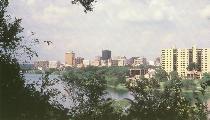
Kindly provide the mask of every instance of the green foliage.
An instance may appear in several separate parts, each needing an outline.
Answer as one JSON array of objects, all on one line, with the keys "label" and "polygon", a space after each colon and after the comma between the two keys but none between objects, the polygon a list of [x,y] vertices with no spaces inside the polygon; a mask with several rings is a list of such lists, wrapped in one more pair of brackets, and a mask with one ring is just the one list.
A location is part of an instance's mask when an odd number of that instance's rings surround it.
[{"label": "green foliage", "polygon": [[208,86],[210,86],[210,73],[204,73],[203,76],[202,81],[207,83]]},{"label": "green foliage", "polygon": [[[129,73],[129,68],[127,67],[95,67],[91,66],[89,67],[81,69],[84,71],[95,71],[103,73],[105,77],[105,79],[107,83],[108,87],[118,88],[117,87],[117,86],[122,85],[126,83],[126,77]],[[65,70],[68,71],[78,71],[78,69],[67,69],[69,70]]]},{"label": "green foliage", "polygon": [[194,80],[188,79],[190,80],[186,79],[188,80],[183,80],[181,81],[184,89],[187,90],[195,90],[196,88],[196,82],[195,84]]},{"label": "green foliage", "polygon": [[112,119],[118,119],[119,115],[115,113],[113,107],[111,107],[112,101],[111,99],[105,99],[106,91],[106,82],[104,74],[104,71],[100,70],[98,71],[95,67],[91,67],[86,69],[80,70],[75,70],[69,71],[64,74],[62,78],[62,80],[67,82],[68,84],[68,88],[71,92],[73,101],[75,106],[73,106],[70,110],[71,117],[72,119],[81,120],[91,120],[95,119],[99,120]]},{"label": "green foliage", "polygon": [[97,1],[95,0],[72,0],[72,4],[76,4],[79,3],[86,9],[83,11],[87,12],[88,11],[92,11],[93,9],[93,4],[92,3]]},{"label": "green foliage", "polygon": [[114,106],[114,111],[118,113],[119,114],[121,114],[121,118],[123,118],[127,115],[125,111],[127,107],[128,108],[130,105],[130,104],[128,100],[124,99],[122,100],[114,100],[112,103],[113,108]]},{"label": "green foliage", "polygon": [[162,69],[156,69],[155,78],[156,79],[160,82],[164,82],[168,80],[168,75],[166,71]]},{"label": "green foliage", "polygon": [[205,86],[204,84],[200,93],[195,93],[194,91],[194,95],[193,100],[190,100],[183,96],[182,85],[181,80],[177,78],[176,80],[174,76],[173,79],[170,79],[170,84],[169,84],[162,90],[161,90],[157,87],[159,83],[158,80],[151,80],[145,79],[139,80],[135,86],[128,86],[129,89],[132,93],[134,97],[134,100],[130,100],[131,104],[131,106],[128,111],[128,119],[149,120],[190,120],[199,119],[206,120],[207,118],[207,111],[206,106],[203,99],[197,94],[204,95],[203,92],[205,93]]},{"label": "green foliage", "polygon": [[150,69],[148,68],[155,69],[161,69],[157,66],[145,64],[142,64],[134,68],[145,69]]},{"label": "green foliage", "polygon": [[58,105],[52,106],[49,102],[49,98],[50,98],[49,94],[37,92],[33,86],[34,85],[29,85],[25,86],[24,83],[25,82],[22,75],[21,75],[19,71],[20,71],[19,65],[15,59],[11,59],[11,58],[7,56],[1,55],[0,64],[0,99],[0,119],[7,120],[34,120],[57,119],[61,119],[65,120],[67,117],[67,110],[65,110],[62,106]]},{"label": "green foliage", "polygon": [[114,86],[112,87],[117,88],[118,84],[119,85],[125,84],[126,80],[125,76],[128,75],[129,70],[128,69],[127,67],[111,67],[107,68],[102,68],[106,71],[105,74],[108,86]]},{"label": "green foliage", "polygon": [[179,76],[177,71],[172,71],[172,73],[171,71],[169,75],[171,80],[174,80],[181,79]]},{"label": "green foliage", "polygon": [[198,64],[194,62],[192,63],[190,63],[187,68],[188,71],[194,71],[192,70],[200,71],[202,69],[200,69]]},{"label": "green foliage", "polygon": [[[75,98],[74,96],[74,101],[77,106],[73,107],[70,111],[72,119],[95,119],[99,120],[108,119],[123,119],[136,120],[134,119],[143,120],[147,119],[150,120],[169,120],[167,119],[176,120],[200,119],[204,120],[207,119],[207,111],[204,97],[205,95],[206,84],[204,83],[201,84],[201,90],[191,90],[192,97],[186,96],[182,90],[183,86],[187,87],[189,81],[181,81],[181,79],[176,71],[170,73],[170,78],[167,83],[162,90],[160,87],[159,80],[142,78],[141,80],[137,80],[135,85],[131,86],[130,87],[130,83],[127,83],[127,87],[132,94],[134,98],[133,100],[126,99],[130,102],[123,103],[119,103],[110,99],[105,99],[103,96],[107,93],[105,92],[106,86],[106,76],[114,73],[110,72],[110,74],[107,69],[103,68],[97,69],[99,68],[92,67],[81,70],[72,70],[67,73],[63,76],[63,80],[67,81],[69,84],[69,90],[75,90],[71,92],[76,94]],[[91,82],[91,86],[89,85]],[[195,84],[191,84],[192,86]]]},{"label": "green foliage", "polygon": [[38,39],[31,39],[30,43],[25,43],[24,37],[20,35],[23,31],[23,29],[20,25],[22,19],[15,19],[13,22],[9,15],[6,15],[6,9],[9,3],[8,0],[1,0],[0,3],[0,61],[0,119],[3,120],[52,120],[50,119],[57,120],[63,120],[67,119],[67,113],[68,111],[58,104],[51,105],[49,102],[50,97],[49,93],[36,91],[33,85],[25,85],[25,81],[23,76],[20,72],[20,67],[17,58],[26,56],[30,58],[37,55],[35,51],[30,47],[38,43]]}]

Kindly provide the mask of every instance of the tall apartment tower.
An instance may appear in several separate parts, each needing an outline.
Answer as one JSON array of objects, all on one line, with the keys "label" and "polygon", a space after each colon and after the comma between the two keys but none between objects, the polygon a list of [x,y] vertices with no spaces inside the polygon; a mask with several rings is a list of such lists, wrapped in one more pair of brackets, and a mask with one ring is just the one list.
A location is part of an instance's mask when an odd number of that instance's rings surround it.
[{"label": "tall apartment tower", "polygon": [[102,60],[107,60],[111,58],[111,51],[109,50],[102,50]]},{"label": "tall apartment tower", "polygon": [[168,49],[163,49],[161,52],[161,67],[168,73],[170,73],[172,71],[177,71],[180,76],[185,77],[187,76],[188,72],[187,67],[188,67],[190,63],[196,63],[198,66],[198,70],[203,73],[208,72],[210,72],[210,48],[199,49],[194,46],[190,49],[184,48],[183,49],[177,48],[179,49],[174,48]]},{"label": "tall apartment tower", "polygon": [[176,58],[177,58],[176,61],[176,65],[173,66],[176,66],[176,69],[179,75],[185,77],[183,76],[187,76],[187,69],[186,69],[188,66],[190,62],[190,56],[191,56],[189,52],[189,49],[185,49],[187,48],[183,49],[177,49],[176,53],[173,53],[177,55]]},{"label": "tall apartment tower", "polygon": [[75,53],[73,52],[66,52],[65,55],[65,65],[67,66],[71,66],[72,68],[75,64]]},{"label": "tall apartment tower", "polygon": [[201,66],[201,70],[204,72],[210,72],[210,48],[204,48],[202,51],[201,56],[202,60],[201,58],[201,64],[202,62]]},{"label": "tall apartment tower", "polygon": [[174,70],[176,70],[174,65],[177,63],[175,63],[176,61],[174,59],[174,49],[170,48],[172,49],[163,49],[161,52],[161,65],[164,70],[168,73],[169,73]]}]

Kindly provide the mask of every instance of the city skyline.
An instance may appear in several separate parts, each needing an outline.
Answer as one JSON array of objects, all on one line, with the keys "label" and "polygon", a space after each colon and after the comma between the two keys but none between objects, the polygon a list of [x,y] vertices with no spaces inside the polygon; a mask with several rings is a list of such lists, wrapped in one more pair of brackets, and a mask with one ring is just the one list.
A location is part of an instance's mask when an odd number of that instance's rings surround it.
[{"label": "city skyline", "polygon": [[43,45],[37,49],[40,57],[36,59],[44,59],[64,61],[64,53],[70,50],[75,52],[78,56],[82,56],[89,59],[101,54],[101,49],[108,49],[112,51],[113,56],[125,56],[129,57],[136,56],[143,56],[150,59],[160,56],[160,52],[162,48],[168,48],[175,45],[180,48],[189,48],[194,44],[201,48],[208,48],[210,43],[210,20],[208,19],[210,16],[210,1],[206,0],[197,2],[196,0],[189,1],[165,0],[156,1],[154,0],[146,1],[148,0],[136,0],[132,1],[126,0],[114,0],[99,1],[95,3],[93,12],[84,13],[82,6],[73,5],[67,0],[55,1],[45,0],[47,1],[37,0],[18,0],[20,1],[11,0],[11,6],[8,10],[8,13],[12,15],[12,17],[19,17],[23,19],[22,24],[25,29],[26,34],[30,31],[35,32],[39,39],[53,42],[52,46]]}]

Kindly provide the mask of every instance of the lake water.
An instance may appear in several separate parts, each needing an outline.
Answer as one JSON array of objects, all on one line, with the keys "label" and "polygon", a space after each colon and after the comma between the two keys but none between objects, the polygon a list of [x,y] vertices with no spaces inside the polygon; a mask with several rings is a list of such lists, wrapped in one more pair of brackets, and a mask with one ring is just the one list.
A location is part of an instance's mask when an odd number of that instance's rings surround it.
[{"label": "lake water", "polygon": [[[118,100],[126,98],[132,99],[133,98],[131,94],[129,92],[125,91],[119,91],[112,89],[108,89],[107,92],[108,90],[108,94],[107,96],[113,99],[118,99]],[[26,83],[32,83],[38,81],[40,81],[42,76],[41,74],[24,74],[26,81]],[[64,90],[65,86],[66,85],[60,85],[63,83],[59,83],[56,85],[54,86],[60,90],[60,91],[65,92]],[[60,76],[56,75],[50,75],[49,78],[51,80],[56,79]]]}]

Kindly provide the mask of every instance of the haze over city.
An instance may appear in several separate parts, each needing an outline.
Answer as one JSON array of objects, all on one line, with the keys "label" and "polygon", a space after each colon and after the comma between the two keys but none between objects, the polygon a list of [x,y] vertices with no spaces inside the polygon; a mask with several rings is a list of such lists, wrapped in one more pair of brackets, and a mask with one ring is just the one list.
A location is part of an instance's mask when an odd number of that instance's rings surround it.
[{"label": "haze over city", "polygon": [[44,45],[38,49],[39,55],[39,59],[57,60],[64,61],[64,53],[68,51],[74,51],[77,56],[81,56],[89,59],[101,54],[101,49],[110,49],[113,56],[125,56],[129,57],[134,56],[144,56],[150,59],[160,56],[160,52],[162,48],[169,48],[175,45],[179,48],[185,47],[190,48],[194,44],[201,48],[210,47],[210,20],[208,19],[210,16],[210,0],[204,0],[200,1],[194,0],[135,0],[109,0],[99,1],[94,4],[93,12],[84,13],[82,7],[78,5],[72,5],[69,0],[50,1],[36,0],[11,0],[9,11],[10,14],[17,17],[23,18],[22,24],[26,31],[30,32],[31,31],[35,32],[40,40],[48,40],[54,43],[50,46]]}]

